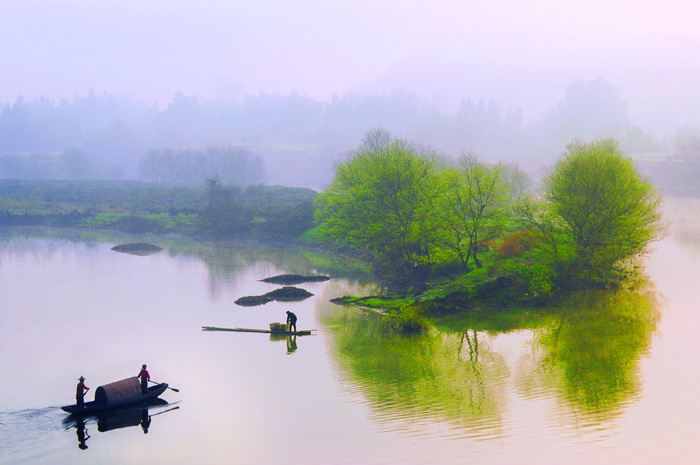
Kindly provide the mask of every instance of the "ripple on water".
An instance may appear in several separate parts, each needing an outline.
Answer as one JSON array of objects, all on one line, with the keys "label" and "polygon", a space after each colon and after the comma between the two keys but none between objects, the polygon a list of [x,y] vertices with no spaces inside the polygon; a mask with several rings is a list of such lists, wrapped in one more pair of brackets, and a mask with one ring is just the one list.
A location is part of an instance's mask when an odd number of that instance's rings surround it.
[{"label": "ripple on water", "polygon": [[43,456],[50,457],[60,446],[59,441],[46,440],[54,436],[61,436],[63,428],[61,422],[65,415],[58,406],[39,409],[30,409],[15,411],[6,411],[0,412],[0,457],[0,463],[20,463],[27,462],[30,458],[36,462],[36,457]]}]

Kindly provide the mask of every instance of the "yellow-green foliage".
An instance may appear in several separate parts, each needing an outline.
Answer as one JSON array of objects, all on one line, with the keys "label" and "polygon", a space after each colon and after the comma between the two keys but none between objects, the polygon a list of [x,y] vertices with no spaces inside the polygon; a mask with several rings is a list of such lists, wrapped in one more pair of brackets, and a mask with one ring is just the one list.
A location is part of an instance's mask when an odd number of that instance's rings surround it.
[{"label": "yellow-green foliage", "polygon": [[551,169],[544,181],[544,191],[547,205],[555,215],[561,239],[559,244],[573,251],[567,268],[574,277],[588,281],[605,280],[618,262],[644,253],[649,242],[661,238],[665,230],[660,211],[661,197],[650,182],[639,173],[632,159],[622,153],[617,142],[611,139],[606,139],[587,144],[576,141],[567,147],[567,152]]},{"label": "yellow-green foliage", "polygon": [[524,253],[532,248],[534,239],[533,231],[527,230],[520,230],[505,235],[501,243],[496,250],[497,257],[500,259],[516,257],[520,256]]}]

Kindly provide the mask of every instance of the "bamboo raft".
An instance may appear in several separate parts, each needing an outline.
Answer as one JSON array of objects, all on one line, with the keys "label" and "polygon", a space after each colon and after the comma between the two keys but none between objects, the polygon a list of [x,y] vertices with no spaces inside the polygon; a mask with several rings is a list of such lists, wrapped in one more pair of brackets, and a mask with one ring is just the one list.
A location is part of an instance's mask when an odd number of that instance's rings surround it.
[{"label": "bamboo raft", "polygon": [[202,329],[204,331],[217,331],[240,332],[259,333],[263,333],[281,335],[296,335],[300,336],[311,335],[312,331],[316,331],[315,329],[311,330],[287,331],[275,331],[268,329],[259,329],[237,328],[227,328],[208,326],[203,326]]}]

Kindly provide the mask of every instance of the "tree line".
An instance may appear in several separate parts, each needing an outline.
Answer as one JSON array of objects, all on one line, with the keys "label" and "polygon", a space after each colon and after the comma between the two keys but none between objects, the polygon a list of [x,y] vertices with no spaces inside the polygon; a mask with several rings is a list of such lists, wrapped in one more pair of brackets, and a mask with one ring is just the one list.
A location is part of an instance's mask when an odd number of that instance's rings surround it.
[{"label": "tree line", "polygon": [[318,193],[310,189],[257,185],[251,186],[224,185],[217,179],[210,179],[198,185],[188,185],[132,181],[94,180],[0,180],[0,226],[42,226],[116,230],[133,233],[170,233],[221,238],[242,237],[294,237],[313,227],[313,201]]},{"label": "tree line", "polygon": [[700,155],[693,138],[693,128],[681,128],[673,138],[662,140],[636,126],[628,114],[628,107],[620,90],[604,79],[571,82],[560,103],[535,121],[525,122],[522,110],[508,107],[501,102],[464,98],[455,110],[447,111],[405,92],[372,95],[352,93],[320,101],[293,92],[286,95],[246,95],[236,100],[207,100],[178,93],[168,105],[162,108],[126,97],[90,94],[56,102],[44,98],[30,101],[21,98],[0,108],[0,154],[12,154],[17,159],[48,154],[80,153],[89,163],[74,164],[71,172],[56,170],[49,177],[140,179],[139,167],[142,156],[150,151],[200,149],[212,145],[247,146],[262,156],[292,156],[300,146],[304,155],[330,161],[338,154],[350,150],[369,128],[382,127],[408,140],[418,140],[445,153],[456,154],[467,149],[488,160],[515,160],[532,163],[550,162],[550,158],[540,154],[559,153],[574,136],[589,140],[601,137],[614,137],[627,153],[638,154],[688,152]]},{"label": "tree line", "polygon": [[188,184],[197,184],[209,179],[215,179],[224,184],[240,186],[259,185],[265,183],[265,166],[261,157],[252,153],[250,149],[243,147],[229,146],[209,146],[203,150],[151,150],[140,159],[139,169],[142,179],[150,181],[163,182],[176,182]]},{"label": "tree line", "polygon": [[636,258],[644,254],[649,243],[663,236],[664,225],[660,212],[661,197],[614,140],[604,139],[589,143],[575,141],[568,145],[566,152],[550,167],[540,189],[532,189],[529,177],[514,165],[484,162],[468,152],[453,160],[427,148],[393,136],[387,130],[375,130],[368,133],[360,145],[336,161],[334,181],[317,199],[318,234],[325,240],[349,245],[367,254],[375,270],[383,279],[405,286],[418,285],[438,276],[456,277],[486,268],[484,263],[498,267],[501,274],[517,281],[524,294],[550,295],[560,289],[582,285],[606,285],[620,280],[634,267]]},{"label": "tree line", "polygon": [[[183,183],[193,185],[202,184],[208,179],[216,179],[225,184],[235,185],[244,187],[266,183],[265,163],[262,158],[247,147],[236,147],[229,145],[213,145],[200,150],[193,149],[175,150],[151,150],[139,158],[140,179],[155,182]],[[98,168],[84,153],[74,150],[69,150],[59,154],[45,153],[15,154],[0,154],[0,178],[35,180],[78,180],[102,178]],[[112,178],[121,179],[120,173],[112,173]]]}]

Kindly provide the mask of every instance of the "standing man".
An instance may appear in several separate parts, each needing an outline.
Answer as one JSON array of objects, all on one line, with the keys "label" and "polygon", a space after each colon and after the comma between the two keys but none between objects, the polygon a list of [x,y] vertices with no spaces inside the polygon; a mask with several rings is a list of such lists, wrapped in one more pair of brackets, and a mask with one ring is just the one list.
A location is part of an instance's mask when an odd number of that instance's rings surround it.
[{"label": "standing man", "polygon": [[291,311],[287,311],[287,321],[288,329],[291,333],[291,331],[296,331],[297,330],[296,323],[297,319],[296,315],[292,312]]},{"label": "standing man", "polygon": [[143,364],[141,370],[137,376],[141,380],[142,394],[146,394],[148,390],[148,381],[150,380],[150,376],[149,373],[146,368],[147,368],[146,364]]},{"label": "standing man", "polygon": [[78,407],[84,407],[84,395],[91,389],[84,384],[85,379],[82,375],[79,379],[79,382],[76,389],[76,403]]}]

